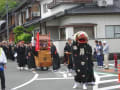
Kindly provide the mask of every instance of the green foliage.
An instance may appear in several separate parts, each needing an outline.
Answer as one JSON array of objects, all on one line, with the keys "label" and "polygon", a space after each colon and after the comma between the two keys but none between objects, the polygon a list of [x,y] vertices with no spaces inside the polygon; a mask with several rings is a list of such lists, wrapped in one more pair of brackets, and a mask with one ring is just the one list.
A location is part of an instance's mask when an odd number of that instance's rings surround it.
[{"label": "green foliage", "polygon": [[31,26],[27,28],[26,29],[27,32],[32,32],[34,30],[35,26],[31,25],[33,26]]},{"label": "green foliage", "polygon": [[25,28],[22,26],[18,26],[16,27],[15,27],[13,31],[17,36],[22,34],[23,32],[24,34]]},{"label": "green foliage", "polygon": [[0,16],[2,16],[6,14],[7,1],[8,1],[8,11],[12,10],[15,6],[16,8],[16,6],[19,2],[17,0],[0,0]]},{"label": "green foliage", "polygon": [[25,33],[21,34],[19,37],[18,35],[18,40],[21,40],[26,42],[26,43],[30,41],[31,41],[31,39],[32,35],[27,33]]},{"label": "green foliage", "polygon": [[19,42],[21,40],[25,41],[25,43],[32,41],[31,40],[32,34],[30,33],[33,29],[33,27],[29,28],[25,28],[22,26],[18,26],[14,28],[13,31],[15,35],[15,43]]}]

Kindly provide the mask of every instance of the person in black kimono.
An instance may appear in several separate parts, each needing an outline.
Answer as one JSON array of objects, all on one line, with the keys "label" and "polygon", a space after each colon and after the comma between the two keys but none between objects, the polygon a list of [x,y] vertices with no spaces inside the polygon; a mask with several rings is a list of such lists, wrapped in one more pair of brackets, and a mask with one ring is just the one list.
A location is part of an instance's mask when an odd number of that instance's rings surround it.
[{"label": "person in black kimono", "polygon": [[14,46],[12,44],[12,43],[8,45],[9,57],[10,60],[14,61]]},{"label": "person in black kimono", "polygon": [[20,70],[23,70],[24,69],[26,64],[27,64],[27,62],[25,58],[25,47],[23,43],[21,41],[20,44],[17,49],[17,59],[18,65],[20,68]]},{"label": "person in black kimono", "polygon": [[[14,56],[15,60],[17,63],[18,65],[18,52],[19,44],[16,44],[14,48]],[[19,67],[18,66],[18,68],[19,68]]]},{"label": "person in black kimono", "polygon": [[64,48],[64,54],[65,58],[64,56],[66,62],[68,65],[68,71],[71,72],[73,68],[73,64],[72,55],[72,39],[70,38],[68,38],[68,42],[66,44]]},{"label": "person in black kimono", "polygon": [[34,56],[37,56],[37,52],[35,51],[35,47],[32,46],[32,44],[28,44],[30,45],[26,48],[26,56],[27,60],[28,68],[32,70],[35,70],[36,66],[35,64],[35,60]]},{"label": "person in black kimono", "polygon": [[60,67],[60,61],[59,56],[57,52],[56,46],[52,43],[51,44],[51,55],[53,59],[53,71],[55,71],[59,69]]},{"label": "person in black kimono", "polygon": [[88,41],[88,37],[86,33],[84,32],[79,32],[74,35],[75,39],[75,41],[74,41],[72,46],[73,52],[73,56],[75,68],[76,75],[74,79],[75,80],[75,84],[74,84],[73,88],[77,88],[79,83],[82,83],[83,85],[83,89],[87,89],[87,83],[95,82],[94,74],[93,73],[93,69],[92,54],[92,50],[91,46],[87,43]]}]

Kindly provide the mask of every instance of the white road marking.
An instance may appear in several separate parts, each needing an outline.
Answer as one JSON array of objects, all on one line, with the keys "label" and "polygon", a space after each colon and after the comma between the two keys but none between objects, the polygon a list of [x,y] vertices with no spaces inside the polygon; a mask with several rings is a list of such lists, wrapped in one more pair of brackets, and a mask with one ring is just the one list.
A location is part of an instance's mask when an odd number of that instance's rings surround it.
[{"label": "white road marking", "polygon": [[101,78],[97,75],[96,71],[94,74],[96,79],[95,85],[93,86],[93,90],[98,90],[98,86],[100,79]]},{"label": "white road marking", "polygon": [[100,81],[99,84],[107,83],[111,82],[115,82],[116,81],[117,83],[118,79],[114,79],[112,80],[108,80]]},{"label": "white road marking", "polygon": [[49,80],[65,80],[74,79],[74,77],[70,77],[66,78],[39,78],[35,80],[44,80],[42,81]]},{"label": "white road marking", "polygon": [[[101,84],[112,82],[117,82],[118,80],[119,79],[106,80],[100,81],[101,78],[113,76],[119,76],[116,74],[112,74],[102,73],[96,72],[98,73],[95,72],[94,74],[96,79],[96,83],[94,87],[93,85],[93,90],[109,90],[113,89],[120,88],[120,85],[111,86],[102,88],[98,88],[98,85]],[[96,74],[103,74],[105,76],[99,76]]]},{"label": "white road marking", "polygon": [[98,89],[100,90],[111,90],[120,88],[120,85],[114,85],[116,86],[111,86],[103,88]]},{"label": "white road marking", "polygon": [[72,77],[72,73],[68,73],[67,71],[59,71],[54,73],[58,76],[58,74],[62,74],[60,75],[64,77],[62,78],[65,78]]},{"label": "white road marking", "polygon": [[109,75],[98,76],[101,78],[111,77],[114,76],[119,76],[117,75],[111,75],[107,74]]},{"label": "white road marking", "polygon": [[10,90],[16,90],[29,84],[36,80],[38,78],[39,74],[35,74],[35,75],[32,79],[25,83],[16,87],[15,87]]},{"label": "white road marking", "polygon": [[67,76],[67,72],[65,71],[60,71],[56,73],[61,74],[63,74],[61,75],[65,78],[69,77]]},{"label": "white road marking", "polygon": [[53,72],[58,78],[65,77],[63,78],[67,78],[66,72],[64,71],[59,71],[55,72]]},{"label": "white road marking", "polygon": [[[39,81],[39,80],[43,81],[48,80],[71,80],[75,78],[72,76],[67,75],[70,74],[66,71],[59,71],[54,73],[58,76],[60,77],[58,78],[38,78],[39,74],[36,73],[38,72],[33,71],[31,72],[35,74],[35,75],[31,80],[23,84],[13,88],[10,90],[16,90],[29,84],[36,80]],[[99,88],[98,87],[99,84],[111,82],[116,81],[118,81],[118,79],[108,80],[100,81],[101,78],[106,77],[115,76],[119,76],[116,74],[112,74],[104,73],[96,72],[94,73],[96,80],[94,87],[93,85],[93,90],[108,90],[118,88],[120,87],[120,85],[113,86],[109,87]],[[98,74],[103,74],[103,76],[99,76]],[[60,76],[61,73],[61,78]]]},{"label": "white road marking", "polygon": [[109,75],[107,74],[117,76],[119,75],[112,73],[106,73],[100,72],[96,72],[94,73],[105,75]]},{"label": "white road marking", "polygon": [[[93,85],[93,90],[109,90],[106,88],[110,88],[108,87],[104,88],[99,88],[98,85],[104,83],[115,82],[116,81],[117,83],[118,79],[107,80],[101,81],[99,80],[102,78],[104,78],[114,76],[119,76],[117,74],[113,74],[103,73],[98,72],[100,73],[96,72],[94,73],[96,80],[94,87]],[[65,79],[63,80],[67,79],[66,80],[70,79],[74,79],[74,77],[69,77],[67,72],[63,71],[58,71],[60,72],[55,72],[61,74],[62,74],[63,78],[41,78],[36,80],[60,80]],[[103,76],[99,76],[98,74],[103,74]],[[113,90],[114,88],[115,87],[111,87]]]}]

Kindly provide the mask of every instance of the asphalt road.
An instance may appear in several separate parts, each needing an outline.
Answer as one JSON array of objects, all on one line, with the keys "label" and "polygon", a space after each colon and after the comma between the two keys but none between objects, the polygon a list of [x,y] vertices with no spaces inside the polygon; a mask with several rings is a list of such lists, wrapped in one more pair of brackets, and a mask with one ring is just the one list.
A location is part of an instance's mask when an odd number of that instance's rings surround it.
[{"label": "asphalt road", "polygon": [[[67,74],[67,70],[66,66],[62,65],[60,70],[56,72],[53,72],[51,67],[48,71],[41,71],[39,70],[34,72],[30,71],[25,71],[27,70],[20,71],[16,68],[17,66],[15,62],[9,61],[7,65],[7,69],[5,70],[6,78],[6,90],[75,90],[72,88],[74,83],[74,78],[73,80],[74,72],[72,74],[68,73]],[[96,81],[96,85],[92,86],[89,85],[87,90],[120,90],[120,83],[118,81],[118,75],[116,74],[104,72],[100,72],[96,66],[95,64],[95,73]],[[75,89],[77,90],[83,90],[81,85],[79,85],[79,88]],[[113,68],[113,66],[109,67],[112,68]]]}]

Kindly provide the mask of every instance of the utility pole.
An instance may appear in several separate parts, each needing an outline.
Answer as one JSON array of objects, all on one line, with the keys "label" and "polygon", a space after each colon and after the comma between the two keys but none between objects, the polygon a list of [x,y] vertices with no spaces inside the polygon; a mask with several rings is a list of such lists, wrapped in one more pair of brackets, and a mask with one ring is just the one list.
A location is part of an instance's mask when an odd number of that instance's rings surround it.
[{"label": "utility pole", "polygon": [[7,35],[7,40],[9,43],[9,34],[8,21],[8,0],[6,0],[6,19],[7,25],[6,23]]}]

